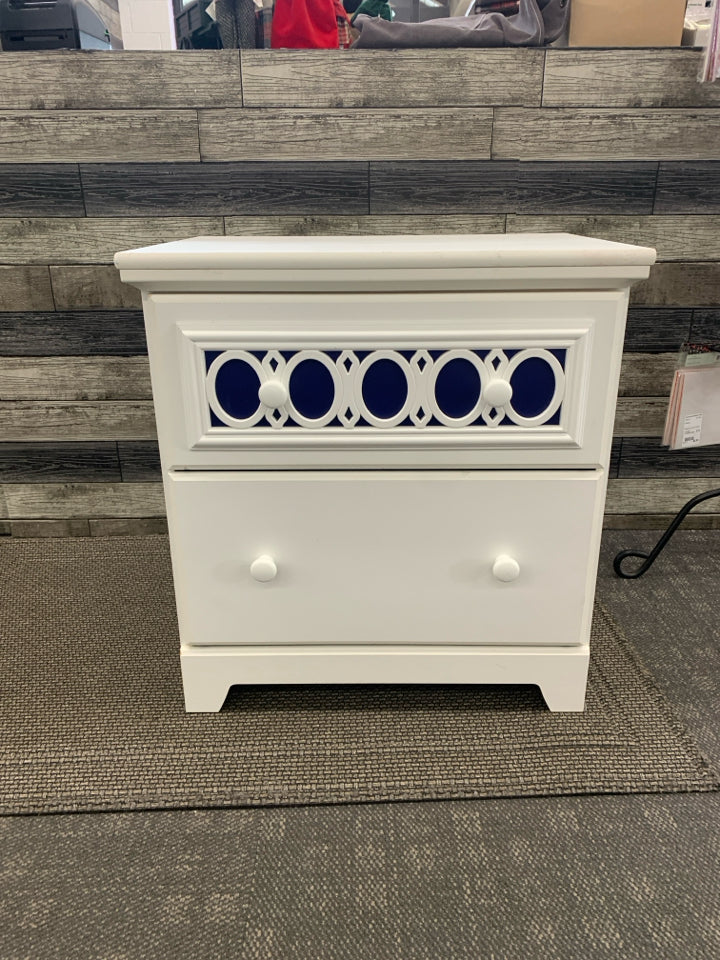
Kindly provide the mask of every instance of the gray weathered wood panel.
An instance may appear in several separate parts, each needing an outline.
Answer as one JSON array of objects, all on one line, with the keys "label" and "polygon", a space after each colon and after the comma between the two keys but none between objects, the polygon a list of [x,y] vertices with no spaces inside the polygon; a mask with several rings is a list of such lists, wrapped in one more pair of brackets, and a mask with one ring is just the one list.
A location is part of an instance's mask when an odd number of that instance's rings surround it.
[{"label": "gray weathered wood panel", "polygon": [[660,163],[654,207],[654,212],[658,214],[708,214],[720,212],[720,161],[687,161]]},{"label": "gray weathered wood panel", "polygon": [[694,311],[693,316],[690,339],[696,342],[704,342],[716,344],[720,347],[720,308],[712,310],[702,309]]},{"label": "gray weathered wood panel", "polygon": [[681,450],[671,450],[661,445],[661,438],[627,438],[623,439],[622,454],[619,465],[619,477],[623,478],[708,477],[720,477],[720,449],[718,445]]},{"label": "gray weathered wood panel", "polygon": [[210,235],[221,235],[225,229],[221,217],[150,217],[146,218],[66,218],[0,219],[0,263],[31,263],[76,264],[81,263],[96,264],[111,263],[117,251],[203,234]]},{"label": "gray weathered wood panel", "polygon": [[[629,162],[539,161],[518,163],[518,185],[513,211],[508,207],[507,212],[534,214],[652,214],[658,164],[653,162]],[[492,175],[492,167],[488,172]]]},{"label": "gray weathered wood panel", "polygon": [[114,442],[90,443],[33,442],[29,443],[0,443],[0,483],[55,482],[105,482],[120,481],[121,477],[117,446]]},{"label": "gray weathered wood panel", "polygon": [[659,261],[720,261],[720,215],[700,216],[606,216],[598,215],[582,217],[576,216],[540,216],[510,215],[507,221],[507,232],[565,232],[643,246],[655,247]]},{"label": "gray weathered wood panel", "polygon": [[117,161],[120,157],[123,162],[190,160],[199,160],[197,113],[190,110],[144,111],[86,111],[0,112],[0,163],[38,162]]},{"label": "gray weathered wood panel", "polygon": [[616,478],[618,474],[619,465],[623,440],[617,437],[612,440],[609,466],[608,471],[608,478]]},{"label": "gray weathered wood panel", "polygon": [[121,356],[133,357],[147,352],[142,313],[135,311],[61,311],[57,312],[8,313],[0,320],[0,357],[22,357],[39,358],[46,357]]},{"label": "gray weathered wood panel", "polygon": [[287,162],[269,163],[249,161],[237,163],[107,164],[81,165],[81,176],[87,214],[92,217],[157,216],[185,216],[276,214],[329,214],[341,210],[351,213],[368,213],[368,169],[366,162]]},{"label": "gray weathered wood panel", "polygon": [[659,306],[720,306],[720,263],[689,263],[658,263],[653,266],[648,280],[638,282],[631,290],[631,303]]},{"label": "gray weathered wood panel", "polygon": [[115,400],[148,399],[152,397],[148,362],[146,357],[71,356],[11,357],[0,357],[0,400]]},{"label": "gray weathered wood panel", "polygon": [[0,488],[0,493],[5,497],[9,519],[37,519],[153,517],[165,516],[162,483],[77,483],[62,484],[3,484]]},{"label": "gray weathered wood panel", "polygon": [[621,49],[613,50],[567,49],[547,51],[542,102],[544,107],[568,107],[572,106],[646,108],[691,107],[720,105],[720,88],[715,84],[698,82],[697,77],[702,55],[699,51],[679,48],[657,49]]},{"label": "gray weathered wood panel", "polygon": [[[0,266],[0,311],[50,310],[55,309],[48,266]],[[0,328],[5,319],[0,317]]]},{"label": "gray weathered wood panel", "polygon": [[119,441],[118,450],[122,480],[128,482],[135,482],[161,479],[161,469],[158,445],[155,441]]},{"label": "gray weathered wood panel", "polygon": [[691,309],[679,309],[664,307],[657,308],[649,307],[630,307],[628,313],[624,348],[626,352],[651,353],[669,353],[679,350],[682,343],[688,340],[693,313]]},{"label": "gray weathered wood panel", "polygon": [[620,396],[649,397],[660,397],[669,396],[678,357],[678,353],[646,354],[625,353],[623,357],[619,391]]},{"label": "gray weathered wood panel", "polygon": [[505,217],[501,215],[479,216],[470,215],[390,216],[373,215],[369,216],[307,217],[228,217],[225,222],[227,235],[362,235],[373,234],[382,235],[400,233],[408,234],[496,233],[504,233]]},{"label": "gray weathered wood panel", "polygon": [[155,439],[156,433],[152,401],[78,402],[0,401],[0,434],[6,441],[81,441],[139,439]]},{"label": "gray weathered wood panel", "polygon": [[461,49],[439,49],[363,50],[360,55],[332,50],[242,50],[241,55],[244,106],[249,107],[360,108],[488,106],[514,104],[525,106],[540,106],[544,51],[531,48],[470,50]]},{"label": "gray weathered wood panel", "polygon": [[[89,531],[91,536],[134,536],[167,535],[168,529],[167,520],[163,517],[152,517],[148,518],[131,518],[121,519],[113,518],[89,519]],[[15,526],[13,521],[11,527]]]},{"label": "gray weathered wood panel", "polygon": [[[645,514],[610,514],[606,513],[603,522],[603,529],[640,530],[665,530],[674,517],[674,513],[649,515]],[[720,515],[697,515],[692,513],[683,520],[683,529],[720,529]]]},{"label": "gray weathered wood panel", "polygon": [[639,437],[662,436],[668,405],[668,397],[647,397],[643,398],[625,397],[619,397],[617,404],[614,431],[615,437]]},{"label": "gray weathered wood panel", "polygon": [[489,158],[492,130],[492,109],[474,108],[461,109],[430,108],[405,110],[228,110],[199,110],[200,150],[202,160],[305,160],[444,159]]},{"label": "gray weathered wood panel", "polygon": [[[687,500],[714,487],[720,487],[720,476],[712,479],[697,478],[699,479],[618,479],[609,481],[606,508],[607,514],[637,513],[642,514],[673,513],[681,508]],[[720,498],[701,503],[696,509],[698,513],[713,514],[720,514]]]},{"label": "gray weathered wood panel", "polygon": [[115,52],[62,50],[34,54],[5,52],[0,59],[0,88],[3,92],[3,109],[24,111],[41,110],[79,110],[165,108],[182,108],[206,106],[240,106],[242,101],[238,51],[131,51]]},{"label": "gray weathered wood panel", "polygon": [[720,109],[656,110],[562,109],[529,109],[496,107],[493,131],[492,156],[499,159],[542,160],[641,160],[720,159]]},{"label": "gray weathered wood panel", "polygon": [[[50,266],[50,275],[55,303],[58,310],[100,310],[137,309],[141,307],[141,295],[138,289],[121,282],[118,270],[113,266],[70,265],[72,266]],[[0,267],[0,271],[11,268]]]},{"label": "gray weathered wood panel", "polygon": [[8,523],[10,535],[14,537],[28,538],[47,537],[78,537],[90,535],[90,527],[88,519],[58,519],[56,520],[15,520]]},{"label": "gray weathered wood panel", "polygon": [[499,213],[504,214],[514,207],[517,185],[517,164],[513,162],[496,162],[480,160],[470,160],[450,162],[397,160],[399,161],[370,163],[370,214],[435,214],[456,216]]},{"label": "gray weathered wood panel", "polygon": [[30,164],[5,164],[0,171],[0,217],[37,216],[68,217],[80,217],[85,216],[78,166],[74,164]]}]

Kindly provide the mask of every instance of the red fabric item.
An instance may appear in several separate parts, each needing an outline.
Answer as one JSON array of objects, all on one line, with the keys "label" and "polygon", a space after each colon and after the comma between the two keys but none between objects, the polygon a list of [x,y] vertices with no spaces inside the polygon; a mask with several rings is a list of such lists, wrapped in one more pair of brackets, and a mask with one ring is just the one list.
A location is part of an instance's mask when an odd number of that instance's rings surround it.
[{"label": "red fabric item", "polygon": [[271,42],[273,48],[315,48],[338,49],[338,29],[334,0],[275,0]]}]

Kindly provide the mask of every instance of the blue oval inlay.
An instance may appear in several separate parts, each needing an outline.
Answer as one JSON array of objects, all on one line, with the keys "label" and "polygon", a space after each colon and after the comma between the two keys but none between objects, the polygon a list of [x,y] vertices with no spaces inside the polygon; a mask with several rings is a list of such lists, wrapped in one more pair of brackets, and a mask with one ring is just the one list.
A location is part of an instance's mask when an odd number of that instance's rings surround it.
[{"label": "blue oval inlay", "polygon": [[510,381],[513,391],[511,403],[515,411],[522,417],[531,418],[538,416],[548,408],[555,391],[555,373],[546,360],[538,357],[532,357],[521,362],[513,372]]},{"label": "blue oval inlay", "polygon": [[467,415],[479,401],[481,386],[480,375],[476,367],[468,359],[461,357],[456,357],[442,367],[435,382],[435,398],[438,405],[445,415],[455,419],[459,419]]},{"label": "blue oval inlay", "polygon": [[309,419],[318,419],[324,416],[330,410],[335,398],[335,386],[331,373],[325,365],[317,359],[309,358],[299,362],[292,372],[289,381],[289,390],[290,398],[294,406],[301,415]]},{"label": "blue oval inlay", "polygon": [[245,360],[234,358],[225,362],[218,371],[215,383],[215,389],[218,400],[223,410],[233,418],[243,420],[252,416],[258,408],[259,404],[258,392],[260,384],[260,380],[258,374]]},{"label": "blue oval inlay", "polygon": [[397,415],[407,401],[408,393],[408,384],[404,371],[397,362],[388,358],[381,358],[370,365],[365,372],[362,384],[362,397],[369,411],[376,417],[380,419],[390,419]]}]

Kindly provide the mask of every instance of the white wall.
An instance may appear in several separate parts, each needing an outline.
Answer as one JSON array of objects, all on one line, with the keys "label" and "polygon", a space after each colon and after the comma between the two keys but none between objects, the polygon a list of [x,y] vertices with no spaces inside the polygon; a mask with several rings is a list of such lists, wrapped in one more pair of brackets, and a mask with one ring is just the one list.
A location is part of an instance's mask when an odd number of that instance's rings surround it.
[{"label": "white wall", "polygon": [[119,10],[123,45],[126,50],[176,49],[176,44],[172,0],[119,0]]}]

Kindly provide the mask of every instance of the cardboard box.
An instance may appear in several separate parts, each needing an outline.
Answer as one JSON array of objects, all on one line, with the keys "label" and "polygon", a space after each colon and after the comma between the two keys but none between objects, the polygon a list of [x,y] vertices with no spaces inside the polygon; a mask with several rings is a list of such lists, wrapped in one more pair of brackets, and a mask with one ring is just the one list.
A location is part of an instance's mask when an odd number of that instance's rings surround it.
[{"label": "cardboard box", "polygon": [[569,47],[640,47],[679,46],[681,42],[687,0],[570,0]]}]

